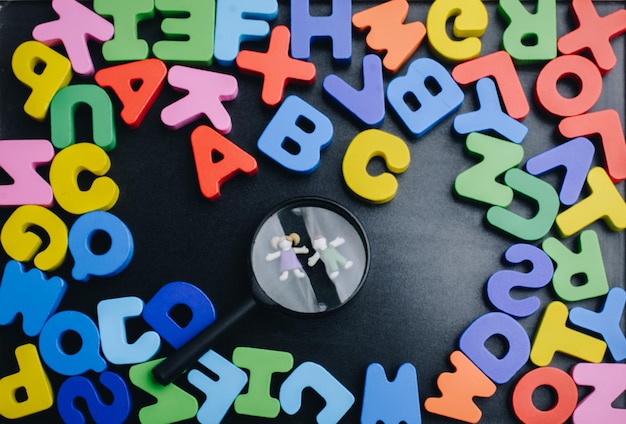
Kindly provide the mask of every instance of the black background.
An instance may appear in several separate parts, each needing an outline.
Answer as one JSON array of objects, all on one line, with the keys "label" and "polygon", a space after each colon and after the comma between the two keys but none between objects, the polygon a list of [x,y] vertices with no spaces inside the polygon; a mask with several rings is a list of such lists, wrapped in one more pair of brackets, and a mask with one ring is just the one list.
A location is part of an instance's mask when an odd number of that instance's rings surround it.
[{"label": "black background", "polygon": [[[229,360],[235,347],[244,346],[291,352],[296,366],[309,360],[323,366],[355,395],[356,401],[342,422],[359,422],[366,367],[373,362],[383,364],[391,380],[402,363],[409,362],[417,368],[421,401],[440,394],[435,383],[439,373],[453,371],[447,357],[458,348],[458,337],[471,322],[491,309],[485,294],[485,282],[493,272],[508,266],[502,262],[503,251],[517,241],[484,223],[487,206],[459,200],[452,191],[455,176],[477,162],[464,151],[464,138],[453,133],[451,116],[419,140],[411,137],[388,106],[382,129],[405,139],[411,152],[411,166],[400,176],[397,196],[385,205],[370,205],[352,194],[344,184],[340,166],[349,141],[364,129],[321,92],[323,77],[334,72],[356,87],[362,86],[361,59],[368,51],[363,33],[353,30],[353,59],[350,66],[333,64],[329,42],[314,44],[311,59],[317,68],[317,81],[311,86],[289,86],[286,93],[299,95],[331,118],[335,132],[332,144],[322,152],[320,167],[309,176],[294,175],[259,153],[255,142],[275,112],[260,101],[261,79],[239,75],[236,69],[212,65],[211,70],[238,75],[239,94],[235,101],[224,103],[233,120],[233,130],[227,137],[258,160],[259,172],[255,177],[238,176],[223,185],[221,199],[211,203],[199,191],[190,140],[192,129],[209,121],[202,119],[173,132],[160,123],[160,110],[183,96],[166,85],[139,129],[131,130],[116,116],[118,144],[109,154],[113,165],[108,175],[121,187],[120,201],[109,211],[123,220],[131,230],[136,245],[133,260],[125,271],[112,279],[94,278],[87,283],[73,281],[69,273],[73,264],[70,254],[62,267],[53,273],[66,279],[69,288],[58,310],[78,310],[96,320],[96,307],[99,300],[136,295],[146,302],[166,283],[183,280],[201,288],[213,302],[220,317],[251,296],[250,277],[247,265],[252,235],[266,212],[281,202],[297,196],[322,196],[336,201],[353,211],[365,228],[372,248],[370,273],[360,293],[342,310],[318,319],[305,319],[262,308],[252,312],[215,344],[214,350]],[[56,18],[49,2],[0,2],[0,139],[50,138],[49,122],[37,123],[21,110],[30,90],[13,76],[9,61],[16,46],[30,39],[33,26]],[[527,159],[563,141],[555,130],[559,120],[541,114],[533,98],[533,84],[541,64],[517,67],[532,109],[524,123],[530,129],[522,145]],[[599,222],[591,227],[599,233],[610,285],[622,287],[624,274],[624,239]],[[593,110],[615,108],[624,119],[624,95],[623,36],[613,42],[619,65],[604,77],[603,96]],[[517,422],[509,402],[516,381],[533,366],[529,364],[490,398],[477,400],[485,423]],[[0,328],[0,377],[17,372],[13,349],[25,343],[37,343],[37,339],[22,335],[21,321]],[[496,10],[496,2],[488,4],[489,26],[483,38],[483,54],[498,50],[505,23]],[[324,402],[311,391],[306,391],[302,410],[292,418],[283,412],[273,421],[291,423],[312,422]],[[157,12],[153,20],[140,23],[140,37],[152,42],[162,38],[159,27],[162,16]],[[562,35],[576,27],[565,2],[558,4],[558,35]],[[134,408],[128,422],[137,421],[137,411],[154,400],[130,384]],[[407,21],[425,21],[429,2],[412,2]],[[35,423],[60,421],[55,406],[49,410],[18,421]],[[242,416],[231,410],[224,421],[228,423],[260,423],[272,420]],[[151,328],[139,318],[128,320],[130,340]],[[469,86],[460,113],[477,109],[474,89]],[[279,17],[272,25],[289,23],[289,2],[281,0]],[[623,2],[596,3],[600,16],[623,7]],[[521,321],[532,339],[541,312]],[[322,15],[330,13],[330,1],[314,1],[311,13]],[[421,410],[424,423],[445,423],[451,420]],[[107,66],[96,43],[90,45],[97,69]],[[182,377],[176,382],[203,402],[203,395]],[[575,361],[558,354],[552,364],[567,370]],[[544,306],[556,297],[549,286],[538,292]],[[78,139],[90,140],[90,124],[79,124]],[[69,227],[76,218],[55,206],[54,210]],[[66,378],[47,369],[55,391]],[[412,59],[432,55],[425,40]],[[512,207],[524,214],[533,208],[517,199]],[[286,375],[275,375],[272,393],[275,397]],[[264,51],[266,42],[246,43],[243,48]],[[353,2],[353,13],[379,2]],[[108,367],[127,379],[129,366]],[[549,391],[540,391],[537,401],[549,404]],[[13,209],[0,209],[0,222],[4,222]],[[575,303],[595,309],[601,300]],[[173,351],[163,342],[158,358]],[[371,172],[381,172],[381,162],[373,161]],[[79,110],[78,121],[89,121],[87,112]],[[75,77],[72,83],[90,83],[93,79]],[[545,178],[558,185],[558,177],[550,174]],[[565,241],[573,250],[577,236]],[[110,91],[117,113],[121,105]],[[0,260],[3,265],[9,258],[0,250]],[[404,75],[409,62],[396,75]],[[385,84],[395,76],[385,74]],[[504,349],[496,341],[494,351]],[[97,383],[95,373],[86,375]],[[39,170],[47,178],[46,166]],[[568,83],[560,89],[573,89]]]}]

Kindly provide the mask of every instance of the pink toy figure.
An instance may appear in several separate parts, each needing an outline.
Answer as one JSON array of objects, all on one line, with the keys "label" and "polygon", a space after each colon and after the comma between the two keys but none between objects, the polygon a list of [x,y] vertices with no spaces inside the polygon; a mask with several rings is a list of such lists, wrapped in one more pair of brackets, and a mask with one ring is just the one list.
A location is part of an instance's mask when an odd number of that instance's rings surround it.
[{"label": "pink toy figure", "polygon": [[306,275],[302,268],[302,265],[296,255],[309,253],[309,249],[305,246],[299,247],[292,247],[300,243],[300,235],[296,233],[292,233],[284,236],[274,236],[271,240],[271,244],[274,249],[281,249],[276,252],[270,253],[266,256],[266,261],[271,261],[280,257],[280,268],[281,274],[279,278],[280,281],[286,281],[289,275],[289,271],[293,271],[293,274],[298,278],[304,278]]},{"label": "pink toy figure", "polygon": [[345,239],[338,237],[328,243],[326,238],[320,235],[316,235],[313,240],[312,245],[315,250],[315,254],[308,259],[308,265],[312,267],[321,259],[324,264],[326,265],[331,279],[336,279],[339,274],[339,268],[340,266],[347,270],[353,266],[353,262],[345,258],[336,248],[345,243]]}]

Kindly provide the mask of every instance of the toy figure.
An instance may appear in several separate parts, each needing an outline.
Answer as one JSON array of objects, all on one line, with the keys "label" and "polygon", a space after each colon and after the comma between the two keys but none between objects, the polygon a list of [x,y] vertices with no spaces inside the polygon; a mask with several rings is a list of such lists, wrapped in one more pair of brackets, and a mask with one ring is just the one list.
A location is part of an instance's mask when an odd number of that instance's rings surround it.
[{"label": "toy figure", "polygon": [[280,268],[281,274],[279,278],[280,281],[286,281],[289,275],[289,271],[293,271],[293,274],[298,278],[302,278],[306,276],[301,263],[297,257],[297,254],[305,254],[309,253],[309,249],[305,246],[299,247],[292,247],[300,242],[300,236],[296,233],[292,233],[288,235],[272,237],[271,244],[274,249],[279,249],[277,252],[270,253],[266,256],[266,260],[271,261],[280,257]]},{"label": "toy figure", "polygon": [[345,243],[345,239],[338,237],[328,243],[325,237],[319,235],[314,237],[312,245],[315,250],[315,254],[308,259],[308,266],[313,267],[320,258],[327,268],[331,279],[335,279],[339,274],[339,268],[340,266],[347,270],[353,266],[353,262],[345,258],[336,248]]}]

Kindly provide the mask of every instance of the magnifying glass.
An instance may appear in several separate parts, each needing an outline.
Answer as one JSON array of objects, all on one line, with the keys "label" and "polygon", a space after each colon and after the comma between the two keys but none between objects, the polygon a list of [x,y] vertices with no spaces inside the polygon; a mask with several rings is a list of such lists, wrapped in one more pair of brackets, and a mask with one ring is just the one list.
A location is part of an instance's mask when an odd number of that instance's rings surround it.
[{"label": "magnifying glass", "polygon": [[212,324],[175,352],[153,368],[152,372],[157,382],[163,385],[169,384],[197,361],[223,332],[259,304],[276,308],[293,315],[310,317],[323,315],[333,312],[347,304],[361,288],[366,278],[370,261],[369,245],[364,229],[354,215],[338,203],[318,197],[305,197],[293,199],[281,204],[268,213],[254,234],[249,258],[251,273],[253,296],[228,316]]}]

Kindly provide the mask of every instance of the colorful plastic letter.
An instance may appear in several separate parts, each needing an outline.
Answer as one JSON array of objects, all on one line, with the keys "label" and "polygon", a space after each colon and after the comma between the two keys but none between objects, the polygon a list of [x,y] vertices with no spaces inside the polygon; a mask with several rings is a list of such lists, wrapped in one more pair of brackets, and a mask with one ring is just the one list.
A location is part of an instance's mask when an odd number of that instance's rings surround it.
[{"label": "colorful plastic letter", "polygon": [[60,386],[57,396],[57,406],[59,414],[65,423],[86,423],[83,414],[75,405],[76,399],[82,399],[86,402],[88,411],[95,423],[102,424],[106,423],[119,424],[125,423],[131,412],[131,402],[129,390],[123,378],[114,372],[106,371],[99,375],[99,382],[112,394],[113,401],[109,403],[103,402],[96,387],[88,378],[81,376],[70,377]]},{"label": "colorful plastic letter", "polygon": [[[516,385],[512,397],[512,404],[514,412],[521,422],[526,423],[565,423],[569,418],[576,407],[578,399],[578,390],[572,378],[564,371],[560,369],[552,367],[543,367],[531,370],[520,379]],[[556,396],[556,403],[546,410],[543,410],[536,407],[533,402],[533,394],[538,388],[543,386],[547,386],[553,389]]]},{"label": "colorful plastic letter", "polygon": [[537,212],[532,218],[525,218],[509,210],[496,205],[487,210],[486,219],[492,225],[507,233],[526,241],[532,241],[541,239],[549,232],[559,211],[560,202],[557,194],[553,187],[546,182],[517,168],[512,168],[505,173],[504,178],[505,184],[526,197],[532,199],[537,205]]},{"label": "colorful plastic letter", "polygon": [[189,92],[186,96],[164,108],[161,113],[161,119],[164,124],[171,129],[178,129],[198,119],[202,116],[206,116],[220,133],[227,134],[232,130],[232,121],[222,102],[234,100],[238,93],[238,86],[237,79],[230,75],[177,65],[170,68],[168,75],[168,82],[172,87]]},{"label": "colorful plastic letter", "polygon": [[[68,59],[42,43],[30,40],[20,44],[13,53],[11,65],[16,78],[32,90],[24,105],[24,113],[41,122],[46,118],[50,104],[55,94],[62,88],[68,85],[72,77],[71,63]],[[46,67],[41,70],[34,69],[42,64]]]},{"label": "colorful plastic letter", "polygon": [[240,50],[241,43],[248,41],[255,41],[264,39],[270,32],[270,26],[268,22],[276,19],[278,12],[278,0],[221,0],[217,2],[215,32],[214,56],[219,65],[228,66],[233,64]]},{"label": "colorful plastic letter", "polygon": [[555,353],[560,352],[588,362],[598,363],[603,360],[607,347],[605,342],[581,332],[567,327],[566,324],[568,317],[568,309],[566,305],[558,301],[552,301],[546,308],[540,324],[535,334],[535,337],[530,354],[530,360],[537,366],[548,366],[551,362]]},{"label": "colorful plastic letter", "polygon": [[[60,374],[68,376],[79,375],[91,370],[99,373],[106,369],[108,363],[99,355],[100,339],[98,329],[94,322],[86,315],[80,312],[69,310],[56,313],[44,324],[39,337],[39,349],[42,359],[51,369]],[[77,352],[67,352],[61,343],[63,338],[69,331],[81,337]],[[74,348],[78,346],[70,346]]]},{"label": "colorful plastic letter", "polygon": [[503,207],[507,207],[513,200],[514,194],[511,188],[496,181],[496,178],[519,164],[523,158],[525,152],[521,146],[501,139],[478,133],[470,133],[466,139],[466,147],[467,151],[483,158],[481,162],[462,172],[457,176],[454,185],[455,191],[459,196],[480,202]]},{"label": "colorful plastic letter", "polygon": [[281,386],[279,394],[280,403],[282,408],[287,414],[292,415],[296,414],[300,409],[302,402],[302,396],[305,388],[311,388],[325,400],[326,404],[316,417],[316,422],[321,423],[338,423],[351,407],[355,400],[354,396],[323,367],[313,362],[304,362],[297,367],[286,379]]},{"label": "colorful plastic letter", "polygon": [[[482,46],[480,38],[484,33],[488,24],[488,16],[486,8],[481,0],[468,0],[461,2],[454,0],[436,0],[431,4],[426,21],[426,27],[429,44],[435,55],[447,61],[460,62],[478,57],[481,51]],[[447,23],[453,17],[453,34],[458,40],[451,39],[447,32]]]},{"label": "colorful plastic letter", "polygon": [[574,366],[571,371],[573,380],[580,386],[590,386],[594,389],[578,405],[573,415],[572,420],[573,424],[579,424],[596,421],[603,422],[624,422],[626,419],[626,411],[622,408],[617,408],[613,407],[613,403],[621,396],[626,388],[624,381],[626,381],[626,364],[618,363],[607,363],[597,364],[579,363]]},{"label": "colorful plastic letter", "polygon": [[571,138],[582,136],[598,135],[601,141],[604,152],[604,156],[607,172],[614,183],[618,183],[626,179],[626,142],[622,128],[622,122],[618,113],[613,109],[597,111],[565,118],[559,123],[558,128],[561,134],[566,137]]},{"label": "colorful plastic letter", "polygon": [[[594,230],[588,230],[581,233],[579,243],[581,250],[577,253],[571,251],[556,238],[548,238],[542,242],[542,248],[552,259],[556,264],[553,280],[553,287],[557,295],[565,301],[572,302],[598,297],[606,294],[609,288],[598,237]],[[585,284],[573,284],[574,276],[585,275]]]},{"label": "colorful plastic letter", "polygon": [[161,340],[157,332],[152,331],[144,332],[134,343],[128,343],[126,328],[126,319],[141,316],[144,306],[143,302],[139,297],[130,296],[126,297],[102,300],[97,304],[98,324],[100,333],[102,352],[107,360],[114,364],[134,364],[148,361],[154,357],[160,348]]},{"label": "colorful plastic letter", "polygon": [[95,70],[88,47],[88,41],[95,41],[102,43],[113,38],[115,28],[112,24],[84,5],[75,0],[52,0],[52,7],[58,15],[59,19],[37,25],[32,32],[33,38],[49,46],[53,46],[61,42],[64,46],[73,68],[76,73],[83,76],[92,76]]},{"label": "colorful plastic letter", "polygon": [[361,424],[376,424],[380,422],[397,423],[403,422],[407,424],[422,424],[419,393],[417,372],[414,366],[409,363],[402,364],[398,369],[396,377],[392,382],[388,380],[383,365],[373,363],[368,366],[366,373],[361,418]]},{"label": "colorful plastic letter", "polygon": [[333,135],[333,126],[331,121],[321,112],[299,97],[292,95],[286,98],[259,138],[257,145],[260,151],[290,171],[301,174],[309,174],[316,170],[319,165],[321,157],[321,151],[331,143]]},{"label": "colorful plastic letter", "polygon": [[502,43],[506,51],[517,61],[521,63],[532,63],[554,59],[557,55],[556,0],[537,0],[535,13],[529,13],[520,0],[501,0],[498,4],[498,12],[509,23],[502,36]]},{"label": "colorful plastic letter", "polygon": [[600,17],[597,12],[592,0],[573,0],[571,6],[573,14],[579,25],[576,29],[560,37],[558,41],[558,50],[563,54],[570,54],[588,51],[603,74],[608,72],[616,65],[617,60],[610,42],[611,39],[618,36],[626,31],[626,10],[620,9],[606,16]]},{"label": "colorful plastic letter", "polygon": [[406,75],[398,77],[389,82],[387,89],[387,99],[392,107],[409,130],[416,137],[420,137],[442,120],[460,107],[464,98],[464,93],[441,64],[429,58],[420,58],[415,60],[410,64]]},{"label": "colorful plastic letter", "polygon": [[375,52],[385,52],[382,64],[387,70],[395,74],[417,49],[422,42],[426,34],[426,29],[423,23],[418,21],[409,23],[405,23],[409,10],[409,3],[405,0],[391,0],[356,13],[352,17],[352,24],[361,31],[370,30],[366,38],[366,45]]},{"label": "colorful plastic letter", "polygon": [[452,76],[459,85],[464,86],[477,81],[485,77],[493,77],[498,88],[507,114],[515,119],[521,121],[528,115],[530,108],[525,93],[511,57],[506,51],[501,50],[471,60],[457,65],[452,69]]},{"label": "colorful plastic letter", "polygon": [[[163,62],[154,58],[123,64],[99,70],[95,75],[95,80],[100,87],[111,87],[122,103],[121,118],[131,128],[136,129],[141,123],[161,91],[167,74],[167,68]],[[136,88],[138,81],[141,85]]]},{"label": "colorful plastic letter", "polygon": [[624,313],[626,302],[626,292],[621,287],[614,287],[609,290],[602,308],[598,313],[581,307],[575,307],[570,312],[570,320],[573,324],[587,329],[601,335],[607,344],[609,350],[615,361],[619,362],[626,359],[626,338],[620,326],[620,321]]},{"label": "colorful plastic letter", "polygon": [[[530,351],[530,341],[525,329],[513,317],[501,312],[490,312],[481,316],[468,326],[459,339],[460,350],[488,377],[497,384],[505,384],[526,364]],[[494,335],[502,336],[506,341],[508,348],[506,353],[501,357],[494,355],[485,345],[486,341]]]},{"label": "colorful plastic letter", "polygon": [[[350,143],[344,155],[342,168],[345,184],[358,196],[372,203],[386,203],[394,198],[398,188],[398,183],[393,174],[400,174],[407,170],[410,164],[410,152],[408,146],[401,138],[381,130],[369,129],[358,134]],[[367,166],[375,156],[383,159],[387,168],[391,172],[387,172],[374,176],[368,172]]]},{"label": "colorful plastic letter", "polygon": [[561,203],[565,205],[572,205],[577,202],[582,191],[588,173],[591,167],[595,151],[593,144],[586,138],[578,137],[544,152],[528,160],[526,164],[526,171],[535,176],[540,176],[559,167],[565,168],[565,171],[559,195]]},{"label": "colorful plastic letter", "polygon": [[371,127],[379,127],[383,122],[385,115],[385,97],[382,65],[379,56],[370,54],[363,57],[363,88],[360,90],[356,90],[346,82],[338,76],[334,74],[329,75],[324,79],[323,84],[324,91],[327,93],[363,123]]},{"label": "colorful plastic letter", "polygon": [[504,256],[507,263],[514,264],[530,263],[531,267],[530,271],[525,273],[512,270],[500,270],[493,274],[487,281],[487,292],[490,302],[499,310],[515,317],[526,317],[535,313],[539,308],[541,303],[538,297],[533,296],[520,299],[512,297],[510,293],[513,288],[539,289],[547,285],[552,279],[554,267],[550,258],[544,251],[532,245],[519,243],[511,246],[505,251]]},{"label": "colorful plastic letter", "polygon": [[52,206],[54,200],[51,187],[36,171],[37,167],[48,164],[52,161],[55,153],[52,144],[47,140],[1,140],[0,145],[0,166],[13,180],[12,184],[0,185],[0,206],[17,206],[29,204],[34,204],[48,207]]},{"label": "colorful plastic letter", "polygon": [[[0,240],[5,251],[12,259],[21,262],[28,262],[32,260],[35,266],[42,271],[52,271],[58,268],[64,261],[67,253],[68,243],[68,230],[64,222],[48,209],[35,205],[25,205],[17,208],[6,221],[0,233]],[[50,242],[41,251],[44,241],[36,232],[30,230],[34,226],[44,229]]]},{"label": "colorful plastic letter", "polygon": [[476,91],[480,108],[475,111],[462,114],[456,116],[453,122],[453,126],[456,132],[460,134],[467,134],[473,132],[493,131],[505,138],[515,143],[520,144],[523,140],[528,132],[528,128],[502,111],[498,94],[495,83],[490,78],[483,78],[478,81],[476,85]]},{"label": "colorful plastic letter", "polygon": [[90,107],[91,111],[93,130],[93,142],[106,151],[114,149],[116,145],[116,136],[113,106],[108,94],[97,85],[85,84],[67,86],[60,90],[52,101],[50,110],[51,128],[51,140],[54,146],[60,149],[70,146],[76,142],[75,125],[75,113],[79,105],[86,105]]},{"label": "colorful plastic letter", "polygon": [[316,75],[315,65],[309,62],[289,57],[290,30],[285,26],[279,25],[272,30],[267,51],[265,53],[248,50],[241,51],[236,59],[237,67],[245,73],[263,75],[263,84],[261,96],[263,102],[269,106],[276,106],[282,101],[287,83],[292,82],[300,82],[310,85],[315,81]]},{"label": "colorful plastic letter", "polygon": [[154,43],[153,52],[156,57],[164,61],[176,61],[182,63],[210,66],[213,60],[215,17],[215,0],[188,0],[184,2],[177,0],[154,0],[155,8],[165,17],[161,24],[161,31],[173,40],[161,40]]},{"label": "colorful plastic letter", "polygon": [[210,350],[199,358],[198,362],[213,373],[218,376],[218,381],[214,380],[198,369],[194,369],[190,370],[187,377],[189,382],[204,393],[206,400],[201,406],[197,414],[198,421],[204,424],[219,424],[225,416],[235,399],[244,388],[248,380],[247,374],[242,370],[212,350]]},{"label": "colorful plastic letter", "polygon": [[437,379],[437,385],[442,395],[441,397],[430,397],[425,400],[424,407],[428,412],[470,423],[478,423],[482,416],[482,412],[473,401],[474,396],[487,398],[492,396],[496,390],[495,384],[460,351],[454,351],[450,356],[450,360],[455,369],[453,373],[447,372],[441,373]]},{"label": "colorful plastic letter", "polygon": [[593,167],[587,175],[587,184],[591,194],[557,216],[556,221],[557,226],[563,237],[569,237],[594,222],[601,219],[605,221],[609,228],[614,231],[620,231],[626,228],[626,204],[622,196],[603,168],[599,167]]},{"label": "colorful plastic letter", "polygon": [[[133,236],[127,226],[117,217],[107,212],[101,211],[94,211],[80,216],[74,223],[70,230],[68,239],[69,249],[74,259],[75,264],[72,270],[72,277],[79,281],[87,282],[91,276],[104,277],[112,277],[123,271],[131,261],[134,250]],[[110,247],[105,253],[94,253],[91,246],[91,241],[97,232],[106,233],[110,239]]]},{"label": "colorful plastic letter", "polygon": [[[59,152],[54,159],[50,168],[50,180],[57,203],[65,210],[73,214],[78,215],[97,210],[109,210],[116,204],[119,197],[119,187],[111,178],[105,176],[111,165],[110,158],[104,150],[92,143],[78,143],[70,146]],[[88,172],[96,176],[88,190],[81,190],[77,179],[82,172]]]},{"label": "colorful plastic letter", "polygon": [[[249,176],[255,175],[258,170],[257,162],[253,157],[210,127],[201,125],[192,132],[191,140],[199,183],[202,194],[210,200],[217,200],[220,196],[220,188],[222,184],[237,174],[242,172]],[[214,153],[219,153],[219,160],[214,160]]]},{"label": "colorful plastic letter", "polygon": [[[41,363],[36,347],[30,343],[15,348],[15,356],[19,368],[18,372],[0,379],[0,415],[8,419],[16,419],[31,415],[48,409],[53,406],[54,396],[49,379]],[[17,393],[23,389],[26,393],[26,399],[17,399]]]},{"label": "colorful plastic letter", "polygon": [[[155,294],[145,306],[142,315],[144,320],[164,339],[175,348],[178,349],[215,321],[216,314],[213,304],[203,291],[191,284],[184,282],[173,282],[165,285]],[[191,311],[191,319],[183,326],[179,325],[175,318],[171,314],[174,308],[182,304]]]},{"label": "colorful plastic letter", "polygon": [[61,277],[53,277],[49,279],[38,269],[32,269],[26,272],[21,263],[9,260],[5,266],[0,286],[0,325],[7,325],[13,323],[19,314],[22,318],[22,329],[27,336],[33,337],[39,334],[43,326],[50,316],[54,314],[64,296],[67,286],[66,282]]},{"label": "colorful plastic letter", "polygon": [[138,38],[138,22],[148,20],[154,18],[154,0],[133,0],[131,3],[126,0],[94,0],[93,5],[93,10],[102,16],[111,17],[114,24],[114,34],[112,39],[104,43],[102,47],[102,54],[105,59],[110,62],[121,61],[130,61],[146,59],[149,55],[149,47],[146,41]]},{"label": "colorful plastic letter", "polygon": [[310,16],[310,0],[302,0],[300,1],[292,2],[290,11],[292,36],[291,45],[291,55],[297,59],[310,59],[310,52],[311,42],[317,39],[328,37],[332,39],[332,53],[334,60],[341,62],[350,62],[352,54],[352,28],[351,24],[352,10],[352,2],[343,0],[332,0],[332,14],[325,16]]},{"label": "colorful plastic letter", "polygon": [[144,391],[156,399],[156,403],[144,407],[139,410],[138,417],[141,424],[167,424],[187,420],[195,417],[198,410],[197,400],[191,395],[179,387],[172,383],[165,386],[160,385],[154,378],[151,371],[163,359],[158,359],[147,362],[131,366],[129,370],[129,378],[132,384]]},{"label": "colorful plastic letter", "polygon": [[240,368],[249,369],[248,391],[236,398],[234,405],[237,414],[268,418],[276,418],[281,409],[279,400],[270,395],[271,378],[274,373],[285,373],[293,369],[293,358],[291,353],[272,350],[238,347],[233,352],[232,363]]},{"label": "colorful plastic letter", "polygon": [[[573,116],[585,113],[594,106],[600,97],[603,83],[600,72],[593,62],[581,56],[567,55],[558,57],[547,63],[537,76],[535,87],[535,96],[540,106],[546,111],[554,115],[561,117]],[[571,96],[563,96],[558,89],[558,82],[562,79],[570,79],[579,84],[579,91]]]}]

